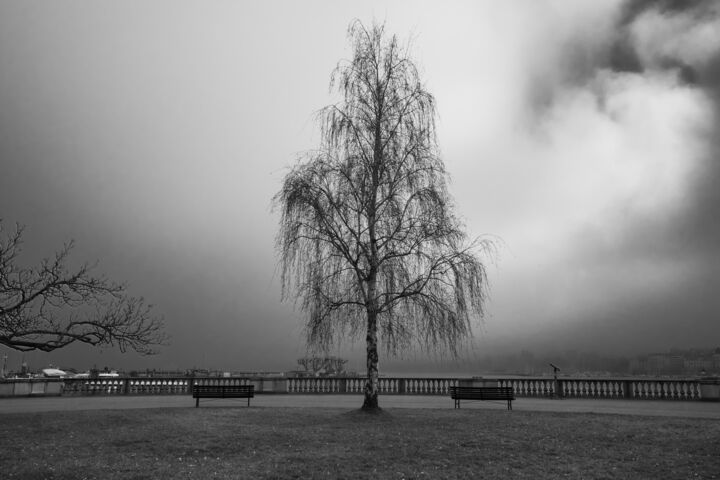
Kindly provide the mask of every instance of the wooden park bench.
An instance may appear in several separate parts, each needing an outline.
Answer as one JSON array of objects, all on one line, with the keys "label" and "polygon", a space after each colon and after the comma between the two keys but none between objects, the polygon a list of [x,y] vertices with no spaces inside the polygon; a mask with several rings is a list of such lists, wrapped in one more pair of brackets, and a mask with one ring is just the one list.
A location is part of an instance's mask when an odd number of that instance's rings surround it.
[{"label": "wooden park bench", "polygon": [[250,404],[250,398],[254,398],[254,385],[192,385],[192,394],[196,401],[196,408],[199,407],[199,402],[200,398],[248,398],[248,408]]},{"label": "wooden park bench", "polygon": [[455,408],[460,408],[460,400],[477,400],[500,401],[507,401],[507,409],[512,410],[511,402],[515,399],[514,392],[512,387],[470,387],[450,386],[451,397],[455,402]]}]

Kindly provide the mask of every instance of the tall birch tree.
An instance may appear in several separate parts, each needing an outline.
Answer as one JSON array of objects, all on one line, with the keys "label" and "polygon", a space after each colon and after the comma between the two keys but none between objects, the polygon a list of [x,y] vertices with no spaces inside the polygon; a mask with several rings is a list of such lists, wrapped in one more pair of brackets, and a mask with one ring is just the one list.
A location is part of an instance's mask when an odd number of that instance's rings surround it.
[{"label": "tall birch tree", "polygon": [[281,214],[277,245],[280,256],[283,299],[293,298],[304,315],[308,345],[325,350],[341,338],[365,336],[367,365],[363,410],[378,409],[378,345],[391,355],[415,345],[456,354],[459,342],[471,334],[471,320],[482,318],[487,294],[486,268],[478,255],[493,253],[493,243],[488,240],[469,240],[453,211],[453,205],[447,189],[447,176],[436,142],[434,97],[423,86],[417,67],[395,35],[388,37],[383,24],[368,28],[356,20],[347,29],[353,52],[352,59],[340,62],[331,76],[330,89],[339,92],[339,101],[322,109],[318,115],[322,140],[318,149],[303,156],[284,178],[282,188],[273,200]]}]

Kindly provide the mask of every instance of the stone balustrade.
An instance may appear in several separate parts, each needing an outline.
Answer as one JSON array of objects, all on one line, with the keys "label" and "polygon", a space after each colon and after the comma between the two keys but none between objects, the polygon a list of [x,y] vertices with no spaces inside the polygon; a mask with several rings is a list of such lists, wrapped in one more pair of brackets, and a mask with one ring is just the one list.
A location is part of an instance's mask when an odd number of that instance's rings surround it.
[{"label": "stone balustrade", "polygon": [[[190,395],[193,384],[218,385],[255,385],[255,393],[308,394],[363,394],[365,379],[357,377],[338,378],[308,377],[304,378],[272,377],[251,378],[227,377],[117,378],[89,378],[4,380],[0,382],[0,396],[61,395],[65,396],[114,395]],[[583,378],[561,378],[557,380],[545,377],[489,378],[479,379],[437,378],[380,377],[379,382],[380,395],[449,395],[449,387],[475,381],[485,386],[513,387],[516,397],[545,397],[662,400],[703,400],[701,381],[694,379],[654,379],[620,378],[587,379]]]},{"label": "stone balustrade", "polygon": [[549,397],[615,399],[672,400],[701,400],[700,381],[692,379],[679,380],[651,379],[581,379],[563,378],[556,380],[546,378],[534,379],[498,379],[498,386],[513,387],[516,397]]}]

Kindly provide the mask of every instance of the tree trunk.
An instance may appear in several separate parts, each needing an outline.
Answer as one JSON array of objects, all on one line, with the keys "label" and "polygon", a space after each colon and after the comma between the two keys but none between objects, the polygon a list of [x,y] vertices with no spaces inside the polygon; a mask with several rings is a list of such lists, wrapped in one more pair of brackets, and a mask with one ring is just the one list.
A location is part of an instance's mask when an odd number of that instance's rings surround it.
[{"label": "tree trunk", "polygon": [[368,318],[366,342],[367,362],[367,377],[364,392],[365,395],[362,409],[366,411],[379,410],[378,395],[378,367],[377,322],[377,313],[369,311]]}]

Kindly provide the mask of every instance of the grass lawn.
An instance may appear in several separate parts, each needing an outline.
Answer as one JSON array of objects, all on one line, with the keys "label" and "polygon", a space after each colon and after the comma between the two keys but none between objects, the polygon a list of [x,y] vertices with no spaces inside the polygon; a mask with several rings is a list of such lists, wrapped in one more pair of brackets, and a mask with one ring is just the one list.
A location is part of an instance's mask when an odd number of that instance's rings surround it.
[{"label": "grass lawn", "polygon": [[378,416],[338,409],[301,408],[223,407],[187,408],[8,414],[0,415],[0,477],[30,479],[328,478],[528,478],[657,479],[720,478],[720,421],[694,419],[471,409],[391,409]]}]

